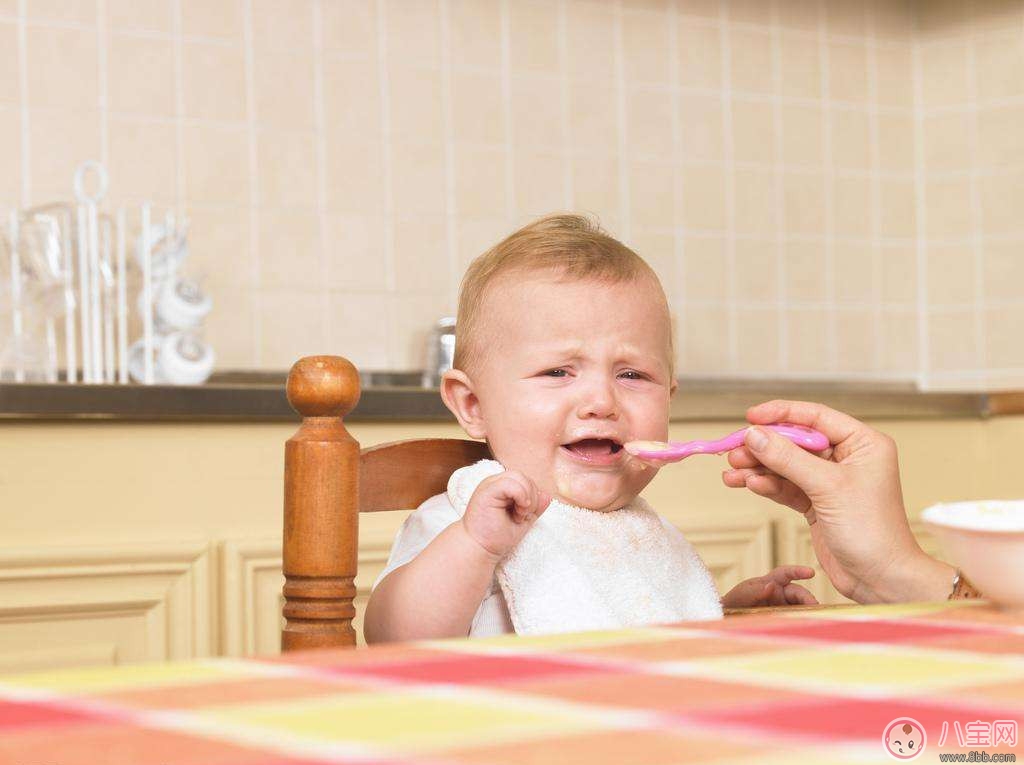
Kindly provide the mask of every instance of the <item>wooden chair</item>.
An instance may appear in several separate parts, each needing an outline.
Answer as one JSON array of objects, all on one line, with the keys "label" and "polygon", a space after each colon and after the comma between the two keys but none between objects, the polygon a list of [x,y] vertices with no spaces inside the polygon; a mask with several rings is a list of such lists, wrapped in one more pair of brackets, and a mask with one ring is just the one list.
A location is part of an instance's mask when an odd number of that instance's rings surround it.
[{"label": "wooden chair", "polygon": [[457,469],[491,455],[485,442],[455,439],[423,439],[395,442],[362,450],[345,428],[343,418],[356,406],[360,395],[358,370],[343,357],[316,356],[300,359],[290,371],[287,383],[287,399],[304,420],[296,433],[285,445],[283,568],[285,574],[282,643],[282,651],[320,647],[355,646],[355,633],[352,627],[358,554],[358,513],[415,508],[426,499],[445,490],[449,476]]}]

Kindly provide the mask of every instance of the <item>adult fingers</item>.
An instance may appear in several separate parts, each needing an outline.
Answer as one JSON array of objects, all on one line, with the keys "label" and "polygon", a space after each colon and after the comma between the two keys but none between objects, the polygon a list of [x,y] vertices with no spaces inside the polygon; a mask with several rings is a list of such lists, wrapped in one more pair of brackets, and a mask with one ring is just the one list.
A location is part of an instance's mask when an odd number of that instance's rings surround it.
[{"label": "adult fingers", "polygon": [[806,513],[812,506],[811,500],[803,490],[789,481],[777,475],[752,473],[746,475],[744,479],[744,486],[752,492],[801,513]]},{"label": "adult fingers", "polygon": [[745,439],[746,445],[753,455],[767,468],[795,484],[808,495],[826,492],[834,483],[834,472],[837,468],[835,464],[824,460],[817,456],[807,452],[784,437],[768,429],[754,426],[748,430]]},{"label": "adult fingers", "polygon": [[866,425],[846,414],[817,403],[812,402],[781,400],[772,400],[747,409],[747,420],[753,424],[769,424],[777,422],[787,422],[804,425],[817,429],[827,436],[832,444],[838,444],[861,430],[868,429]]}]

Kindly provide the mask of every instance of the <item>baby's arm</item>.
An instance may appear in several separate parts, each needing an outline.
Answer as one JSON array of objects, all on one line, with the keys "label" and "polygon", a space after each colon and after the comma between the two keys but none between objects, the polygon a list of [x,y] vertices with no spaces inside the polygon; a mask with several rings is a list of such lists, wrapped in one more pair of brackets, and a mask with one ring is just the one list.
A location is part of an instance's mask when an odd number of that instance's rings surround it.
[{"label": "baby's arm", "polygon": [[441,532],[411,561],[388,574],[373,591],[366,612],[364,632],[368,642],[401,641],[468,636],[476,612],[491,586],[496,565],[519,541],[550,501],[550,497],[542,496],[530,480],[516,471],[508,471],[484,480],[473,494],[464,516]]}]

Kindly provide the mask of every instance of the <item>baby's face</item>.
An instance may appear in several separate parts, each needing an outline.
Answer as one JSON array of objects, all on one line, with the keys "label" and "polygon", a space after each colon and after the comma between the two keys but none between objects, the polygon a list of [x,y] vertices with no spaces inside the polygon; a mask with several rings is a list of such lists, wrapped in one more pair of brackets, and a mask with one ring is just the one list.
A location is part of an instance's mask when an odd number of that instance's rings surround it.
[{"label": "baby's face", "polygon": [[558,281],[553,275],[507,275],[486,298],[481,360],[472,375],[487,438],[495,457],[507,468],[521,470],[543,490],[576,505],[602,511],[614,510],[629,503],[652,479],[656,470],[630,457],[620,446],[630,440],[666,440],[671,392],[670,321],[658,288],[648,279],[608,284],[595,281]]}]

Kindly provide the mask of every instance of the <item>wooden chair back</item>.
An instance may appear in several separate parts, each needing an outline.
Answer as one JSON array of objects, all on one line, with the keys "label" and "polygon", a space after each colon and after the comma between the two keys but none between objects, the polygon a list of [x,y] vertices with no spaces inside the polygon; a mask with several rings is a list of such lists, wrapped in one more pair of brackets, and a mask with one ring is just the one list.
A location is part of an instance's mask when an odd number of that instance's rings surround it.
[{"label": "wooden chair back", "polygon": [[415,508],[431,496],[444,492],[453,470],[490,456],[486,443],[456,439],[421,439],[387,443],[362,450],[344,427],[344,417],[357,405],[360,393],[358,371],[348,360],[333,355],[300,358],[289,373],[286,392],[291,405],[303,418],[301,426],[285,446],[283,568],[285,575],[282,642],[282,651],[319,647],[355,646],[355,633],[352,627],[358,554],[358,513]]}]

